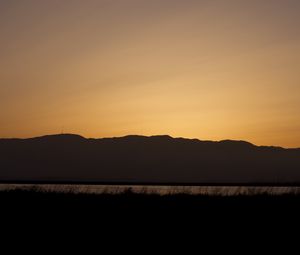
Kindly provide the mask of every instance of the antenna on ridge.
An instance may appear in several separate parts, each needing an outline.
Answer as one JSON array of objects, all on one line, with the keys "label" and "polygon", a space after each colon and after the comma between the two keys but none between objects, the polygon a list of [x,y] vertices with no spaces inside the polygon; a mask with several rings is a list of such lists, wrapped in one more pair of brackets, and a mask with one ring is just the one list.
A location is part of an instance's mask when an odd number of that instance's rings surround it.
[{"label": "antenna on ridge", "polygon": [[61,131],[61,135],[65,134],[64,133],[64,126],[62,126]]}]

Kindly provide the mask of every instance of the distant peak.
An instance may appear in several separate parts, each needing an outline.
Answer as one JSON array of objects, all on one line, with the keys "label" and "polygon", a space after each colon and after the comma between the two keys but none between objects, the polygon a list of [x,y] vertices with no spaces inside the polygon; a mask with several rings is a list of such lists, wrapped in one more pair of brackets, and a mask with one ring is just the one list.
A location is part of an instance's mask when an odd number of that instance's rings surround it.
[{"label": "distant peak", "polygon": [[153,135],[155,136],[150,136],[150,138],[167,139],[174,139],[174,138],[168,135]]},{"label": "distant peak", "polygon": [[155,135],[151,136],[135,135],[126,135],[128,136],[120,137],[115,137],[112,139],[175,139],[171,137],[172,136],[166,135]]},{"label": "distant peak", "polygon": [[81,140],[85,139],[84,137],[76,134],[55,134],[51,135],[47,135],[39,137],[32,138],[32,139],[39,140]]},{"label": "distant peak", "polygon": [[116,138],[147,138],[147,136],[139,135],[126,135],[128,136],[120,137],[113,137]]},{"label": "distant peak", "polygon": [[233,145],[238,145],[250,147],[254,147],[255,145],[249,142],[241,140],[223,140],[218,142],[220,143],[218,144]]}]

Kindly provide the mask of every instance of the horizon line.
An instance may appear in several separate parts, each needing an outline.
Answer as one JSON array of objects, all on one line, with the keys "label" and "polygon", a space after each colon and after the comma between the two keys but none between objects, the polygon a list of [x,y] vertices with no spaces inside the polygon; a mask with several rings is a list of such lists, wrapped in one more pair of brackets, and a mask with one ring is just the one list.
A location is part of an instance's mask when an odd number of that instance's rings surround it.
[{"label": "horizon line", "polygon": [[174,137],[170,135],[164,134],[147,135],[135,134],[131,134],[120,136],[98,137],[87,137],[79,134],[73,133],[52,133],[50,134],[40,135],[28,137],[0,137],[0,140],[11,139],[23,140],[39,138],[55,136],[75,136],[80,137],[84,139],[93,139],[97,140],[104,139],[116,139],[130,137],[142,137],[146,138],[161,137],[168,137],[172,139],[181,139],[193,141],[206,142],[213,142],[218,143],[230,141],[233,142],[243,142],[258,147],[270,147],[284,149],[300,149],[300,147],[286,147],[274,145],[258,145],[249,141],[245,140],[235,139],[210,140],[202,140],[198,138],[188,138],[180,136],[178,137]]}]

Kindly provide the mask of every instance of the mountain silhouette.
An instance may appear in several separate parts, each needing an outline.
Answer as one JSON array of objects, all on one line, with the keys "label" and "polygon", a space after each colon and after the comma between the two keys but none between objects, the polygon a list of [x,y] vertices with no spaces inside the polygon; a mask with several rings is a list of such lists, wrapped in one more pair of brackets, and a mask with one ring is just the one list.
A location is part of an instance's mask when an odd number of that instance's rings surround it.
[{"label": "mountain silhouette", "polygon": [[195,139],[173,138],[169,136],[128,136],[116,138],[88,139],[78,135],[68,134],[52,135],[27,139],[0,139],[0,181],[67,182],[132,183],[159,183],[170,184],[174,183],[187,184],[216,183],[237,183],[241,184],[262,183],[300,183],[300,149],[286,149],[279,147],[256,146],[248,142],[227,140],[218,142],[208,141],[202,141]]}]

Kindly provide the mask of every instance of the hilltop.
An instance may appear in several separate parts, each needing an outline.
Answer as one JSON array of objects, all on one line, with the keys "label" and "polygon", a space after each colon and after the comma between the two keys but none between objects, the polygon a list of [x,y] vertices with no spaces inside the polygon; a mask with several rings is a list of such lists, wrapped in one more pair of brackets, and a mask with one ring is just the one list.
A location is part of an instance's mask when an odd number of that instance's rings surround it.
[{"label": "hilltop", "polygon": [[286,149],[278,147],[257,146],[245,141],[238,141],[226,140],[217,142],[211,141],[203,141],[195,139],[173,138],[169,136],[129,136],[112,138],[88,139],[78,135],[70,134],[63,134],[59,135],[51,135],[26,139],[0,139],[0,180],[4,181],[17,180],[21,181],[78,182],[158,183],[246,183],[291,183],[300,182],[300,149]]}]

